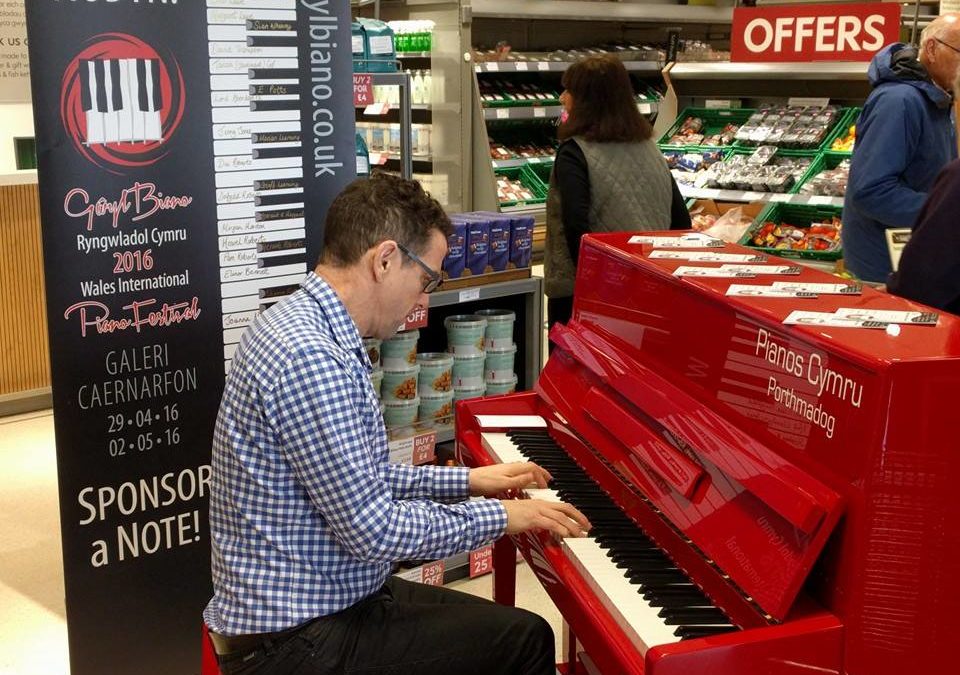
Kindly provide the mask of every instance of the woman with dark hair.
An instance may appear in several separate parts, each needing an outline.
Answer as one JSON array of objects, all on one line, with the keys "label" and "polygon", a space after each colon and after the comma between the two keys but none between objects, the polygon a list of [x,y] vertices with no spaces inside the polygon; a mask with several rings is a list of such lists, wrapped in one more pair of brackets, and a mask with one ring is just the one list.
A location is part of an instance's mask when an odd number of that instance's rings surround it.
[{"label": "woman with dark hair", "polygon": [[559,127],[560,146],[557,152],[547,200],[545,259],[545,291],[548,298],[548,324],[568,322],[572,312],[574,280],[581,237],[584,233],[641,230],[690,229],[690,217],[683,199],[662,155],[652,139],[653,127],[638,111],[630,78],[621,61],[613,56],[595,56],[573,63],[563,74],[561,103],[568,117]]}]

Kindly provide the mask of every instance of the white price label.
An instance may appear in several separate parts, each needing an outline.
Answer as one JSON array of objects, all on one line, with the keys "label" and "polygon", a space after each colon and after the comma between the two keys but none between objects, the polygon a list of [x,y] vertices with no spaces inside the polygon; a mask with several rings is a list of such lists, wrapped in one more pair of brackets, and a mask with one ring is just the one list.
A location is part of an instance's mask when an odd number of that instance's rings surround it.
[{"label": "white price label", "polygon": [[495,62],[488,62],[486,65],[486,72],[499,72],[499,63]]},{"label": "white price label", "polygon": [[528,69],[528,63],[526,62],[517,62],[516,65],[516,70],[519,71],[527,71]]},{"label": "white price label", "polygon": [[472,288],[460,291],[459,296],[459,302],[463,303],[468,301],[477,300],[480,298],[480,288]]},{"label": "white price label", "polygon": [[547,109],[543,107],[533,107],[533,114],[535,118],[541,118],[546,117]]},{"label": "white price label", "polygon": [[652,105],[648,103],[642,103],[638,105],[638,109],[641,114],[650,114],[652,111]]},{"label": "white price label", "polygon": [[747,201],[755,201],[759,200],[763,198],[763,194],[758,192],[745,192],[742,196],[743,199]]},{"label": "white price label", "polygon": [[833,201],[833,198],[829,196],[812,196],[808,202],[812,205],[832,205]]},{"label": "white price label", "polygon": [[548,71],[550,67],[548,62],[538,62],[537,65],[537,69],[540,71]]},{"label": "white price label", "polygon": [[495,114],[496,119],[506,119],[510,117],[510,110],[506,108],[497,108]]}]

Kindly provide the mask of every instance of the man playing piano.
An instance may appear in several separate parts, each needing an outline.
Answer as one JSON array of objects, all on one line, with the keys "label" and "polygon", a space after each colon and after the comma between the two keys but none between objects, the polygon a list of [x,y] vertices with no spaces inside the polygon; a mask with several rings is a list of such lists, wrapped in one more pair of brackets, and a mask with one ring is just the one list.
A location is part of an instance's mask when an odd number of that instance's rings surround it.
[{"label": "man playing piano", "polygon": [[223,673],[401,673],[545,675],[554,673],[554,640],[550,626],[538,616],[445,589],[409,583],[390,576],[395,560],[442,557],[471,550],[506,534],[542,529],[560,536],[583,536],[590,523],[569,504],[532,500],[469,500],[468,496],[489,497],[534,483],[543,488],[551,476],[534,463],[503,464],[479,469],[388,465],[387,435],[369,375],[371,367],[360,337],[389,338],[415,305],[428,305],[428,294],[437,288],[451,224],[439,205],[414,181],[378,175],[352,183],[335,199],[327,215],[323,256],[297,292],[258,317],[243,337],[226,384],[214,434],[210,514],[214,595],[203,613]]}]

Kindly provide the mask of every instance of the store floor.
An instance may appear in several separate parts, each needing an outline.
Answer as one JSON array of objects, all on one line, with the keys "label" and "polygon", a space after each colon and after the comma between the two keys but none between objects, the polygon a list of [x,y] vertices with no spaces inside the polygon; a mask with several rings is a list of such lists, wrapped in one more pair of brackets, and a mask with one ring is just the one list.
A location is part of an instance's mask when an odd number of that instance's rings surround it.
[{"label": "store floor", "polygon": [[[68,659],[53,426],[52,414],[47,411],[0,419],[0,675],[67,675]],[[559,613],[526,565],[521,565],[518,574],[517,604],[540,614],[549,620],[556,631],[559,656],[561,620]],[[453,583],[454,588],[480,596],[491,597],[491,578],[487,576]]]}]

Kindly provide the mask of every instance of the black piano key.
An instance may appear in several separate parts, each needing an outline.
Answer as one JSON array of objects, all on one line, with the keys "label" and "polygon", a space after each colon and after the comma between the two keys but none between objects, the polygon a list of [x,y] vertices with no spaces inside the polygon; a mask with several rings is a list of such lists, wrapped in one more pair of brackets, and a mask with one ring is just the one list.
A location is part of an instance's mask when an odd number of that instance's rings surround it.
[{"label": "black piano key", "polygon": [[296,35],[288,36],[247,36],[247,47],[296,47],[298,39]]},{"label": "black piano key", "polygon": [[[302,137],[300,132],[291,132],[256,132],[251,134],[251,143],[255,145],[261,144],[282,143],[301,143]],[[296,181],[299,179],[273,179],[280,182],[287,181]],[[259,182],[274,182],[269,180]],[[265,189],[279,189],[277,188],[262,188]]]},{"label": "black piano key", "polygon": [[83,111],[90,112],[93,108],[90,92],[90,88],[89,59],[80,59],[78,68],[80,79],[81,106]]},{"label": "black piano key", "polygon": [[259,100],[250,102],[250,111],[275,111],[300,110],[300,102],[297,100]]},{"label": "black piano key", "polygon": [[252,159],[269,159],[274,158],[297,157],[301,156],[301,148],[298,146],[294,147],[262,148],[252,148]]},{"label": "black piano key", "polygon": [[271,68],[253,68],[248,70],[248,75],[250,80],[295,80],[299,81],[299,70],[295,69]]},{"label": "black piano key", "polygon": [[255,206],[272,206],[296,203],[303,203],[304,195],[302,191],[293,193],[265,195],[255,195],[254,200]]},{"label": "black piano key", "polygon": [[270,256],[257,259],[258,267],[262,268],[275,267],[285,265],[295,264],[304,262],[305,258],[303,253],[295,253],[297,254]]},{"label": "black piano key", "polygon": [[[108,112],[107,99],[107,93],[105,83],[105,67],[103,59],[96,59],[94,62],[94,75],[96,82],[95,92],[96,94],[96,111],[101,112]],[[137,59],[138,69],[142,66],[143,59]]]},{"label": "black piano key", "polygon": [[674,608],[701,607],[712,607],[712,605],[705,596],[695,594],[685,595],[671,595],[663,596],[647,591],[642,593],[644,599],[651,607]]},{"label": "black piano key", "polygon": [[666,625],[729,625],[729,619],[719,609],[708,607],[668,607],[660,610],[658,616],[665,619]]},{"label": "black piano key", "polygon": [[670,570],[647,570],[632,568],[626,571],[626,578],[633,583],[644,586],[648,584],[659,584],[682,583],[689,579],[682,571],[676,569]]},{"label": "black piano key", "polygon": [[265,241],[258,243],[257,248],[258,253],[272,253],[274,252],[305,248],[305,239],[301,238],[291,239],[273,241]]},{"label": "black piano key", "polygon": [[304,209],[279,209],[275,210],[259,211],[255,213],[255,220],[259,222],[289,219],[296,219],[304,217]]},{"label": "black piano key", "polygon": [[295,32],[296,28],[295,22],[275,19],[246,19],[246,31],[256,31],[261,32],[274,31]]},{"label": "black piano key", "polygon": [[261,300],[273,299],[274,298],[279,299],[293,293],[299,289],[299,284],[290,284],[292,285],[287,285],[265,288],[260,290],[259,295]]},{"label": "black piano key", "polygon": [[733,625],[727,625],[725,626],[679,626],[673,633],[683,640],[712,636],[730,632],[737,630]]},{"label": "black piano key", "polygon": [[113,111],[118,111],[123,108],[122,93],[122,87],[120,69],[120,59],[111,59],[109,62],[111,77],[112,89],[111,94]]},{"label": "black piano key", "polygon": [[254,181],[253,189],[257,192],[262,191],[297,189],[303,189],[303,181],[299,178],[285,178],[281,179],[264,179]]},{"label": "black piano key", "polygon": [[142,109],[145,111],[154,112],[162,110],[163,104],[160,78],[159,59],[148,59],[148,65],[152,78],[152,107],[148,106]]}]

